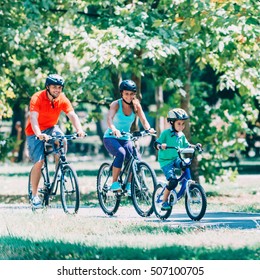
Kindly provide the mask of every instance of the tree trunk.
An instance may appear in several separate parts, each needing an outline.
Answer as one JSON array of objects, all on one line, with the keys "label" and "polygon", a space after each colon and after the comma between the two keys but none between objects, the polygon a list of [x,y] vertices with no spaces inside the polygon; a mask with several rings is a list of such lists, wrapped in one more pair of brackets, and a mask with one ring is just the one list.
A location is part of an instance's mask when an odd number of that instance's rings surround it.
[{"label": "tree trunk", "polygon": [[120,98],[121,96],[119,90],[119,83],[120,79],[118,73],[113,73],[115,72],[111,71],[111,80],[113,85],[113,89],[114,97],[115,100]]},{"label": "tree trunk", "polygon": [[[99,137],[100,138],[102,143],[103,143],[103,137],[104,131],[102,130],[101,121],[97,121],[96,123],[97,133]],[[102,152],[104,156],[104,157],[108,157],[109,155],[109,154],[104,145],[102,144],[100,148],[100,152]]]},{"label": "tree trunk", "polygon": [[[163,91],[162,86],[159,86],[155,88],[155,95],[156,107],[157,111],[162,107],[164,102],[163,97]],[[164,129],[164,117],[162,116],[157,116],[156,121],[156,130],[158,135],[162,134],[161,133]]]},{"label": "tree trunk", "polygon": [[12,124],[11,133],[11,137],[15,137],[17,142],[17,146],[13,152],[14,156],[12,160],[16,162],[22,162],[24,159],[24,154],[25,142],[26,138],[24,130],[25,128],[25,117],[26,113],[24,108],[21,108],[20,104],[20,100],[17,100],[14,105],[13,108]]},{"label": "tree trunk", "polygon": [[[155,96],[156,108],[157,112],[162,107],[164,102],[163,95],[163,90],[162,86],[159,86],[155,88]],[[157,137],[159,137],[161,133],[164,129],[165,128],[164,121],[164,117],[162,116],[157,116],[156,119],[156,126],[155,128],[157,133]],[[156,152],[156,159],[158,159],[158,152]]]},{"label": "tree trunk", "polygon": [[[141,78],[140,78],[133,74],[132,76],[132,80],[136,83],[137,89],[137,97],[139,100],[141,104],[142,99],[141,88]],[[139,123],[139,118],[136,114],[135,120],[132,125],[131,127],[131,131],[135,131],[139,130],[138,121]]]},{"label": "tree trunk", "polygon": [[[184,86],[184,90],[186,91],[186,95],[185,96],[181,96],[181,108],[185,110],[190,117],[190,109],[189,111],[190,105],[190,95],[191,79],[192,71],[191,66],[189,60],[186,64],[186,71],[187,77],[186,82]],[[191,170],[192,176],[195,181],[199,182],[199,164],[197,158],[194,158],[193,162],[191,166]],[[186,119],[186,125],[184,131],[184,133],[189,142],[193,144],[191,141],[190,122],[189,118],[187,121]]]}]

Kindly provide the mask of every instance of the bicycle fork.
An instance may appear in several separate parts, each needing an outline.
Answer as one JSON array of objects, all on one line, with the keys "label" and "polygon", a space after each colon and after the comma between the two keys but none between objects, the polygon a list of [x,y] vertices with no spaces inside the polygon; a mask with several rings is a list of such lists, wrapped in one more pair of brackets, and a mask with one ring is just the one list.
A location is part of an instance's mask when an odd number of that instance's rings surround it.
[{"label": "bicycle fork", "polygon": [[[135,183],[136,183],[139,190],[141,190],[142,189],[142,185],[145,186],[147,185],[146,178],[144,171],[145,170],[138,170],[137,162],[133,162],[133,167],[132,165],[133,170],[133,174],[135,179]],[[139,178],[137,173],[140,172],[140,178]],[[141,177],[141,181],[140,179]]]},{"label": "bicycle fork", "polygon": [[186,190],[185,191],[187,195],[189,202],[191,199],[190,188],[191,184],[192,184],[196,183],[192,180],[190,178],[188,181],[187,179],[186,186]]}]

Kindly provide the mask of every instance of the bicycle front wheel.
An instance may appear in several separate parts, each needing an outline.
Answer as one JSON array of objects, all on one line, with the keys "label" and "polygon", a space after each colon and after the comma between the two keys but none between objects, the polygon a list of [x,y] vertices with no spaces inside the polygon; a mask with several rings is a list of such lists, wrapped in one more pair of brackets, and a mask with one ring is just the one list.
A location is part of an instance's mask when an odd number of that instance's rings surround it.
[{"label": "bicycle front wheel", "polygon": [[200,184],[196,183],[194,183],[190,185],[189,190],[189,197],[186,191],[185,200],[185,205],[186,211],[188,215],[192,220],[197,221],[203,218],[204,214],[205,214],[207,205],[207,201],[205,192],[203,188]]},{"label": "bicycle front wheel", "polygon": [[119,207],[121,198],[122,197],[116,193],[118,192],[114,192],[110,190],[110,186],[112,185],[112,169],[110,164],[105,162],[100,167],[98,172],[97,181],[97,193],[98,199],[100,206],[104,213],[110,216],[114,215],[117,211]]},{"label": "bicycle front wheel", "polygon": [[133,172],[134,176],[132,178],[131,191],[133,204],[136,211],[140,216],[144,217],[149,216],[153,213],[152,200],[152,196],[157,183],[155,172],[153,170],[146,162],[136,162],[136,166],[133,165]]},{"label": "bicycle front wheel", "polygon": [[73,168],[69,165],[64,165],[62,169],[62,174],[60,182],[60,189],[62,206],[65,213],[70,214],[75,214],[78,212],[80,201],[80,196],[78,180],[77,175]]},{"label": "bicycle front wheel", "polygon": [[166,220],[171,214],[172,210],[172,206],[169,210],[161,210],[163,198],[164,192],[164,187],[159,183],[156,187],[154,192],[153,195],[153,209],[156,216],[162,220]]}]

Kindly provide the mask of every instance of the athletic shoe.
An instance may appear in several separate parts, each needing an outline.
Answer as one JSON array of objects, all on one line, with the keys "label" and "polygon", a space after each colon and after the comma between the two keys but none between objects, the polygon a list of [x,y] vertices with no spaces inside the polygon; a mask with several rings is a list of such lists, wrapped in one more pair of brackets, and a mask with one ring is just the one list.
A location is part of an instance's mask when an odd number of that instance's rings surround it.
[{"label": "athletic shoe", "polygon": [[121,190],[121,184],[120,186],[119,182],[116,182],[112,183],[112,184],[110,188],[111,191],[116,191]]},{"label": "athletic shoe", "polygon": [[161,209],[162,211],[166,211],[171,209],[171,207],[167,201],[165,202],[163,202],[162,205]]},{"label": "athletic shoe", "polygon": [[42,206],[42,202],[38,196],[34,196],[32,199],[32,207],[35,208],[41,208]]}]

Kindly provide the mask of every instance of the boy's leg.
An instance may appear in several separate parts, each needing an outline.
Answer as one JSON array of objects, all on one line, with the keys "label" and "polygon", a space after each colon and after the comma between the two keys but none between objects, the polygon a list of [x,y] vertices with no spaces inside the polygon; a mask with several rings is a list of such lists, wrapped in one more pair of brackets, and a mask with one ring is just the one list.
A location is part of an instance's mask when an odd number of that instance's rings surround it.
[{"label": "boy's leg", "polygon": [[168,202],[168,198],[171,191],[172,190],[176,188],[178,183],[175,173],[174,166],[174,162],[171,163],[163,167],[162,170],[168,182],[168,184],[165,189],[163,197],[162,208],[161,210],[167,210],[171,207]]}]

